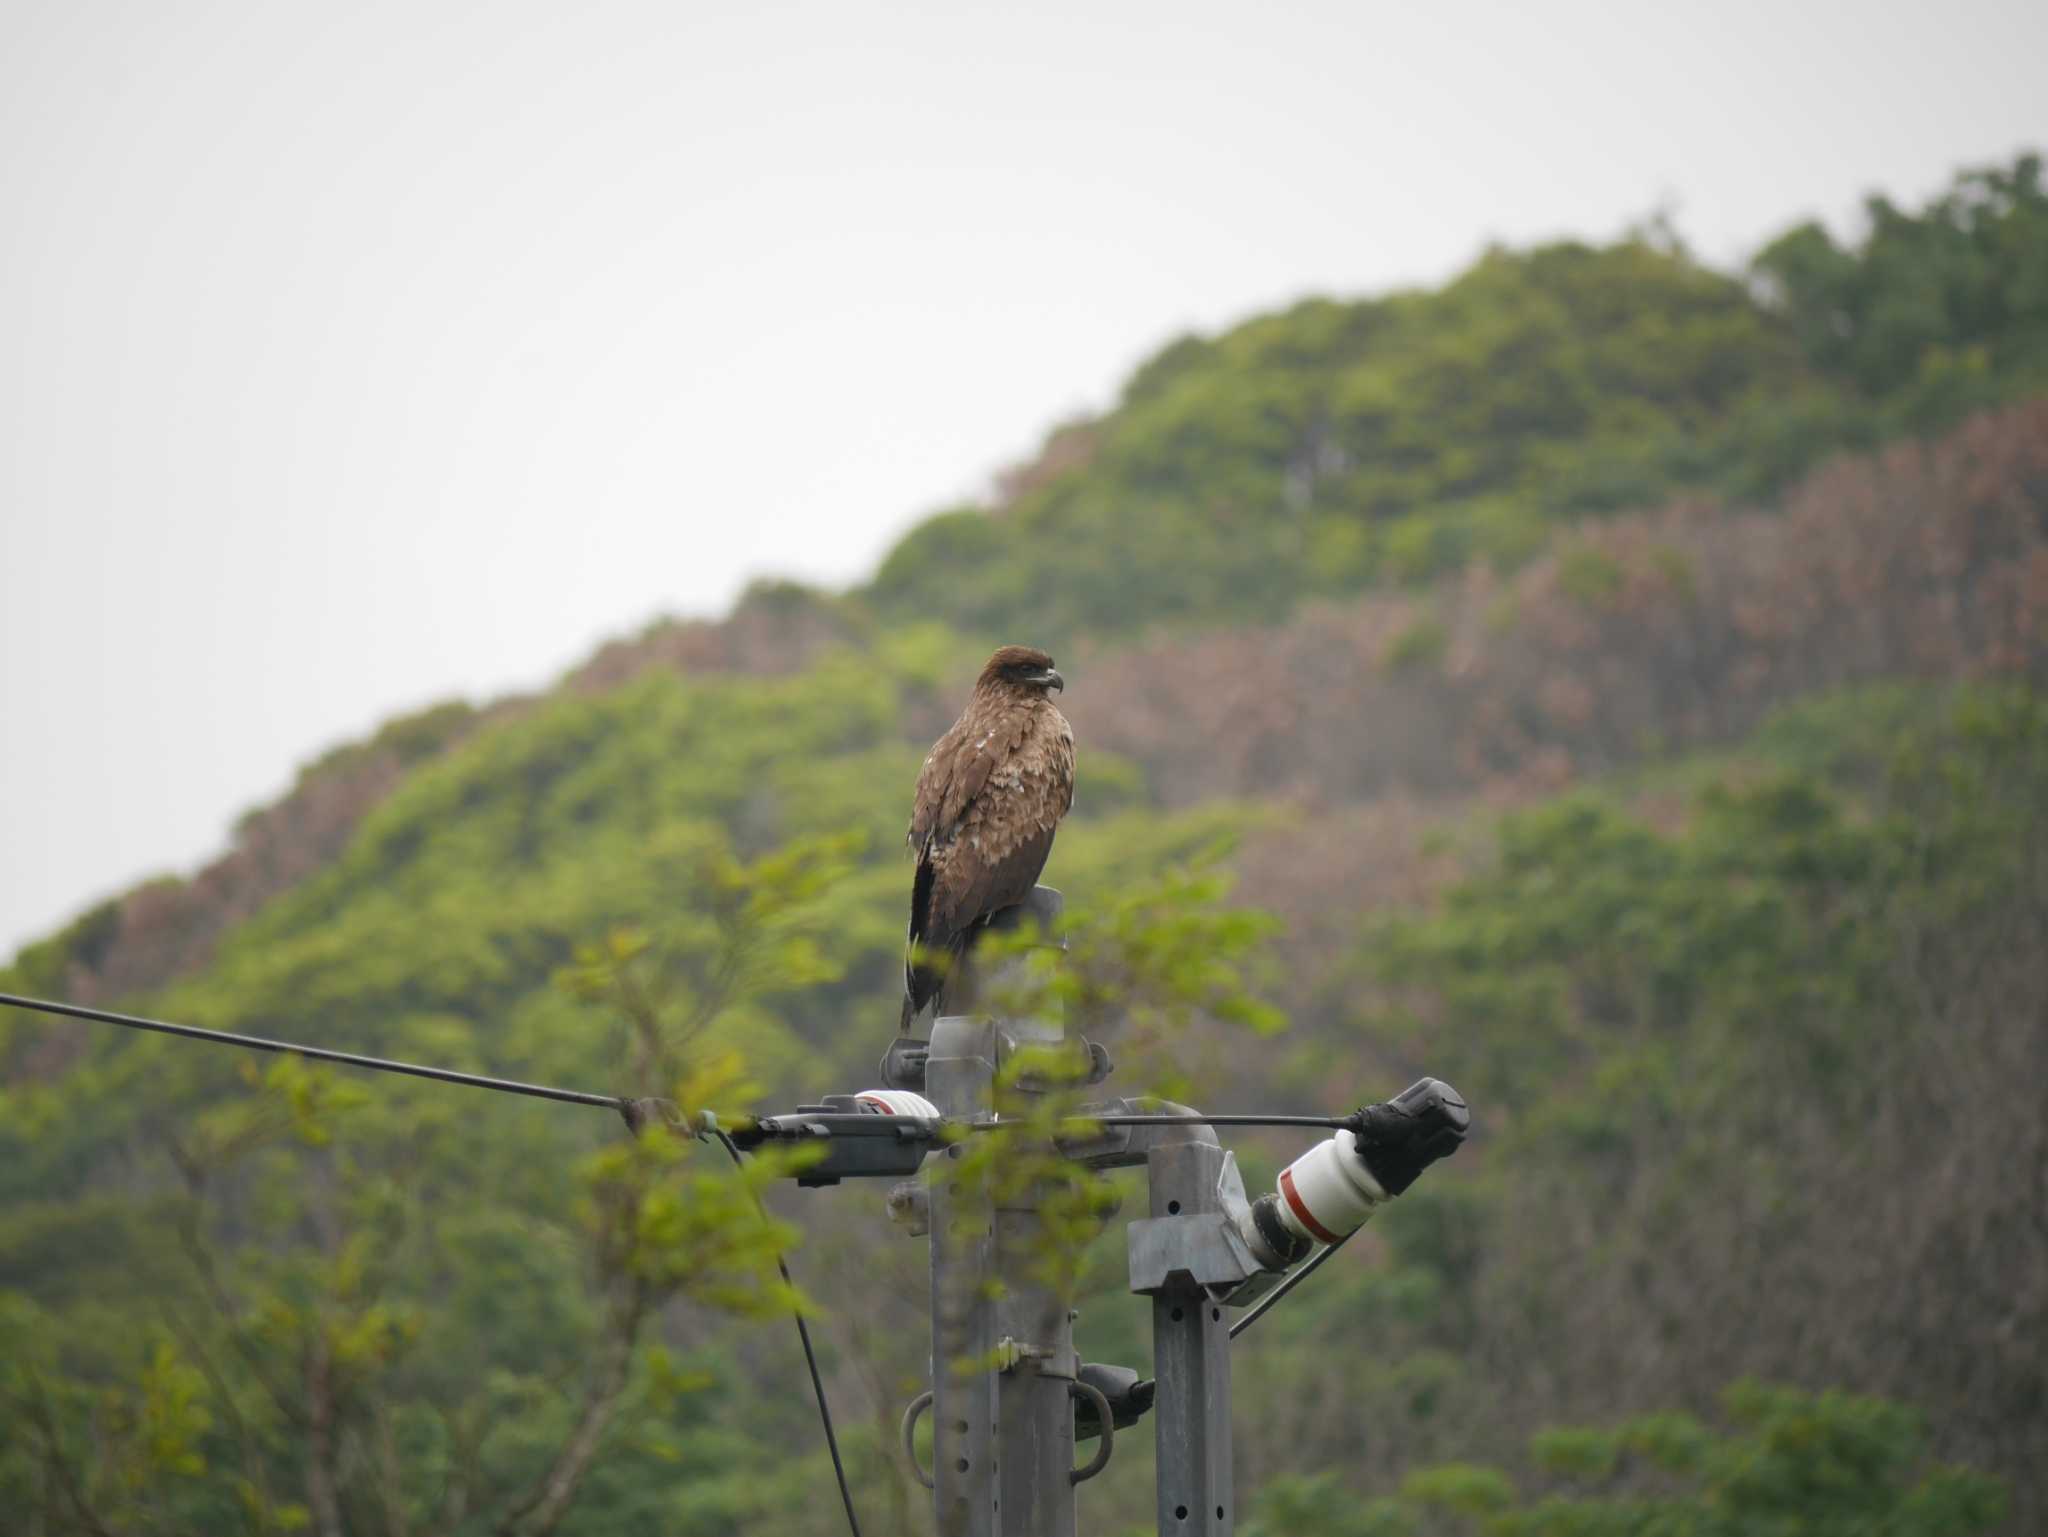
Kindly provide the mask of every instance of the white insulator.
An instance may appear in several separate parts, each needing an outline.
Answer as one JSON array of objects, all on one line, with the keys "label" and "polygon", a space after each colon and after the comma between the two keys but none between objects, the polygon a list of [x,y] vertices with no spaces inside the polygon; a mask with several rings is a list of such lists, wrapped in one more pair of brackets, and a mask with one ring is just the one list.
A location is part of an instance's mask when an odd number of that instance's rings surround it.
[{"label": "white insulator", "polygon": [[1332,1243],[1358,1229],[1388,1197],[1358,1156],[1355,1133],[1343,1128],[1282,1171],[1277,1180],[1281,1221],[1296,1233],[1324,1244]]},{"label": "white insulator", "polygon": [[890,1089],[872,1089],[858,1093],[856,1099],[863,1109],[873,1113],[930,1119],[940,1119],[940,1113],[935,1105],[927,1099],[913,1092]]}]

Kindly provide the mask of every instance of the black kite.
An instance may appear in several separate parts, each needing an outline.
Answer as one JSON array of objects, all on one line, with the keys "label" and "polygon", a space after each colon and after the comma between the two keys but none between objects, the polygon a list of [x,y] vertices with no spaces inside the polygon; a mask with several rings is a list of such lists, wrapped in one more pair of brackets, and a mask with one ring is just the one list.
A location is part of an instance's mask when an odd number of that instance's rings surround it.
[{"label": "black kite", "polygon": [[1075,754],[1071,726],[1048,696],[1065,682],[1046,653],[1026,646],[1004,646],[987,661],[965,711],[933,747],[919,774],[907,840],[918,861],[912,896],[900,1030],[906,1032],[919,1010],[942,996],[947,964],[956,963],[991,916],[1028,896],[1049,857],[1058,823],[1073,804]]}]

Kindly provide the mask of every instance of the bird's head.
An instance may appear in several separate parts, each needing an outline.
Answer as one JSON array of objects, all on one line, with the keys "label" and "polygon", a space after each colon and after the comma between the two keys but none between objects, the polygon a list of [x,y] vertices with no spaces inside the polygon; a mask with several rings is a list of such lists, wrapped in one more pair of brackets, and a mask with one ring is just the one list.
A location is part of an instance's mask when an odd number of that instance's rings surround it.
[{"label": "bird's head", "polygon": [[1049,690],[1064,688],[1064,680],[1047,653],[1032,647],[1011,645],[998,649],[985,665],[977,684],[978,689],[1015,693],[1034,693],[1042,697]]}]

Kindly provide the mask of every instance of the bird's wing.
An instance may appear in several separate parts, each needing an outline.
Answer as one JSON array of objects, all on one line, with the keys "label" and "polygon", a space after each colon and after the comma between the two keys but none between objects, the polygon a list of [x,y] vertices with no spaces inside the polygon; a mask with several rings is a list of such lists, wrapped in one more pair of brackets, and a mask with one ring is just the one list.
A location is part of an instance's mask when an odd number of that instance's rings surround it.
[{"label": "bird's wing", "polygon": [[981,786],[963,808],[956,830],[947,838],[943,826],[927,854],[933,873],[924,924],[927,943],[939,943],[982,917],[1022,900],[1033,887],[1049,856],[1057,826],[1073,802],[1074,759],[1071,730],[1056,710],[1025,718],[1007,734],[1015,746],[981,773]]},{"label": "bird's wing", "polygon": [[987,713],[969,708],[937,742],[921,768],[915,791],[912,817],[907,837],[909,845],[921,855],[933,841],[951,836],[1000,763],[1018,746],[1029,722],[1009,719],[1003,712]]},{"label": "bird's wing", "polygon": [[906,836],[908,845],[922,857],[930,842],[950,778],[952,761],[958,735],[965,724],[964,716],[938,740],[921,766],[914,791],[912,815]]}]

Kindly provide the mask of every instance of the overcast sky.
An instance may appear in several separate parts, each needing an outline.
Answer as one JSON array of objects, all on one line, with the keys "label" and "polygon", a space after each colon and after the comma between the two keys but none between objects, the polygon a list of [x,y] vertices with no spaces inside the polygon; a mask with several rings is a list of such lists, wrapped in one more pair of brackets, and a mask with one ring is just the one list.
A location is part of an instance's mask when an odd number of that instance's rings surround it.
[{"label": "overcast sky", "polygon": [[1129,367],[1164,340],[1303,296],[1442,279],[1489,241],[1609,235],[1662,204],[1704,255],[1732,260],[1799,215],[1849,220],[1865,188],[1922,198],[1954,168],[2048,141],[2048,7],[2037,3],[1608,5],[1328,4],[752,4],[6,0],[0,31],[0,955],[147,873],[191,869],[224,846],[232,817],[284,788],[297,764],[404,708],[544,684],[600,642],[662,613],[714,614],[755,574],[851,581],[916,517],[978,490],[1058,416],[1106,402]]}]

